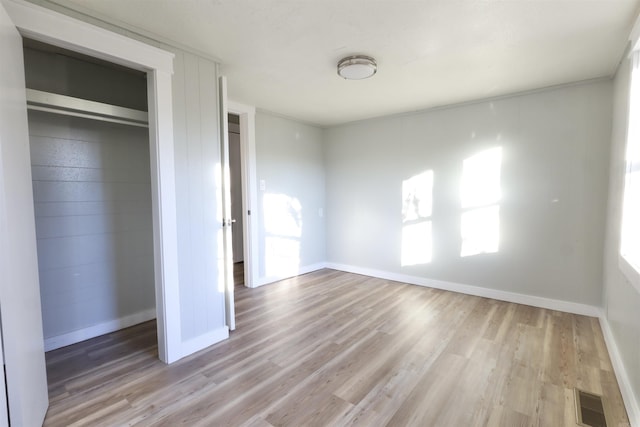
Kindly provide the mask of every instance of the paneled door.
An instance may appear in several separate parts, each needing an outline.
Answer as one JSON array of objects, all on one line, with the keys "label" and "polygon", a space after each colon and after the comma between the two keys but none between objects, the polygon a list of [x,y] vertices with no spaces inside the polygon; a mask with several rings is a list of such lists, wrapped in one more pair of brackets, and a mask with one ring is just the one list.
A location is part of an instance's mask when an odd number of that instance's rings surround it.
[{"label": "paneled door", "polygon": [[[22,42],[21,36],[0,2],[0,120],[0,319],[5,368],[4,384],[0,384],[6,394],[11,425],[28,427],[42,425],[48,405],[48,397],[41,314],[36,242],[27,119]],[[8,425],[10,421],[6,417],[6,407],[0,402],[0,415],[4,413],[6,418],[0,420],[0,425]],[[0,397],[4,401],[2,391]]]},{"label": "paneled door", "polygon": [[232,227],[234,220],[232,220],[229,157],[228,120],[227,95],[227,86],[226,77],[219,77],[220,119],[220,135],[221,159],[222,165],[221,170],[222,174],[221,178],[222,190],[222,217],[223,251],[225,299],[225,306],[226,320],[229,330],[235,330],[234,282],[233,275]]}]

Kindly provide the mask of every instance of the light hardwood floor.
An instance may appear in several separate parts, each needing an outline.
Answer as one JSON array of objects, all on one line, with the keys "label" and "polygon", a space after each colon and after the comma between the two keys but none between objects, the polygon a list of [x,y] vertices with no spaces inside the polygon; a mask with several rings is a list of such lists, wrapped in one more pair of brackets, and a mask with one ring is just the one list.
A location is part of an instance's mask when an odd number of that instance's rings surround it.
[{"label": "light hardwood floor", "polygon": [[151,322],[48,353],[47,358],[51,403],[45,426],[89,425],[94,426],[138,425],[179,426],[381,426],[576,426],[573,387],[603,395],[610,427],[628,426],[628,422],[597,319],[328,270],[323,270],[255,289],[236,287],[237,329],[228,340],[167,367],[157,359],[155,324]]}]

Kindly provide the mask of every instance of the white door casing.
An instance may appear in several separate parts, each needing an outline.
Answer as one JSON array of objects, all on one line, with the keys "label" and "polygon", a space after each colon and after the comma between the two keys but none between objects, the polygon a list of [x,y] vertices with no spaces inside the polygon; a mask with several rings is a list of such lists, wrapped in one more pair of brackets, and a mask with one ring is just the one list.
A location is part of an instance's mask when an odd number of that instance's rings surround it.
[{"label": "white door casing", "polygon": [[[48,406],[48,394],[44,350],[33,202],[23,60],[22,39],[4,7],[0,4],[0,55],[3,63],[0,75],[0,289],[0,310],[6,375],[2,387],[8,398],[8,407],[12,425],[29,427],[42,425]],[[0,425],[8,425],[9,421],[6,416],[0,420]],[[4,404],[0,413],[5,413],[7,408]]]},{"label": "white door casing", "polygon": [[231,101],[228,101],[227,107],[228,111],[239,116],[240,120],[240,145],[242,166],[241,167],[242,179],[243,233],[244,285],[251,288],[257,286],[256,280],[259,276],[257,271],[259,254],[258,247],[255,243],[258,235],[258,224],[256,219],[257,199],[257,182],[255,136],[255,107]]}]

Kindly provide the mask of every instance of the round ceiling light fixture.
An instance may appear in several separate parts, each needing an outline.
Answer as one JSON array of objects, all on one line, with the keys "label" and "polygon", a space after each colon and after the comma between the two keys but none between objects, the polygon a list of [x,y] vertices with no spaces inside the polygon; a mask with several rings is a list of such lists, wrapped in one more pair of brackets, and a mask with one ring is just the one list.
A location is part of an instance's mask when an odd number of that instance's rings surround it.
[{"label": "round ceiling light fixture", "polygon": [[375,59],[371,57],[363,55],[355,55],[353,56],[345,57],[338,62],[337,67],[337,73],[345,79],[354,80],[359,80],[368,78],[374,75],[377,71],[377,65]]}]

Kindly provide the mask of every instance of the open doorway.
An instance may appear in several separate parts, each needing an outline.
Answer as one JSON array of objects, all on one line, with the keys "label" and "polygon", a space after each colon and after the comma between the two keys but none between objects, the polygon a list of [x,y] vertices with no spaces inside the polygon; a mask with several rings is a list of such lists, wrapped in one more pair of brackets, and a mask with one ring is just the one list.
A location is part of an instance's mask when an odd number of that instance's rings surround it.
[{"label": "open doorway", "polygon": [[235,287],[241,286],[245,286],[244,273],[244,216],[242,178],[242,156],[240,132],[240,116],[231,112],[228,117],[229,168],[230,172],[231,210],[231,215],[233,219],[232,226],[233,277]]},{"label": "open doorway", "polygon": [[247,105],[229,101],[227,107],[228,115],[227,119],[228,127],[229,159],[231,195],[231,216],[235,221],[232,228],[233,255],[234,269],[234,284],[251,288],[259,286],[257,269],[258,265],[258,247],[255,243],[258,233],[258,227],[254,211],[257,207],[257,190],[255,140],[255,108]]}]

